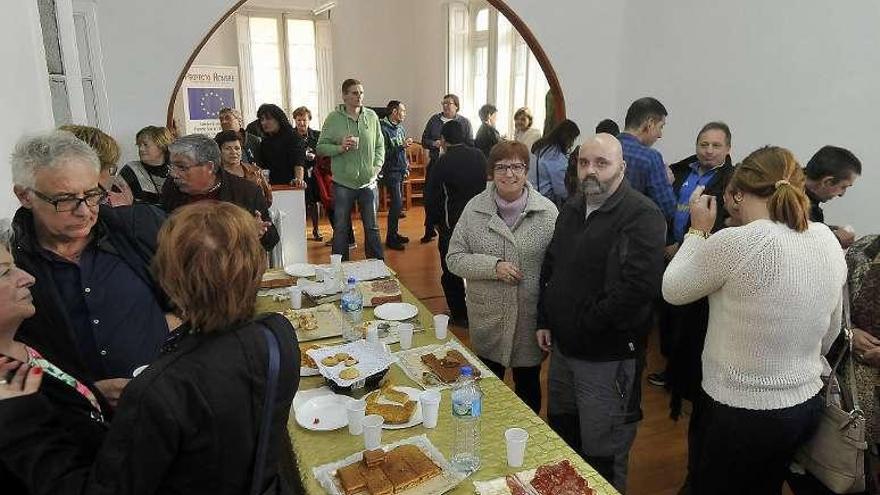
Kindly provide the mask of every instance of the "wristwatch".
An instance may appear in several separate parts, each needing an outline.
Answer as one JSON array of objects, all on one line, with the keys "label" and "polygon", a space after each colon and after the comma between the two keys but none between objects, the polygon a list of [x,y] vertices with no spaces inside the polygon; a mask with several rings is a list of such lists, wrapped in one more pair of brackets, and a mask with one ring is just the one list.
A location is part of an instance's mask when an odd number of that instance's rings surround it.
[{"label": "wristwatch", "polygon": [[686,234],[694,235],[707,239],[709,238],[710,234],[709,232],[692,227],[690,227],[687,232]]}]

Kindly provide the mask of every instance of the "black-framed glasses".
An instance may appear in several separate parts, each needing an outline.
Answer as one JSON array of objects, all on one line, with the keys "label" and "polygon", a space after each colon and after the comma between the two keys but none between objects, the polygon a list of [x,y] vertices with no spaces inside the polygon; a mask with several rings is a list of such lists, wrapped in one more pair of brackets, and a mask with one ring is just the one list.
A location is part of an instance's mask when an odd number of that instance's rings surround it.
[{"label": "black-framed glasses", "polygon": [[47,203],[52,204],[57,213],[75,211],[83,202],[88,207],[95,207],[102,203],[106,198],[108,193],[103,187],[99,186],[97,191],[86,194],[82,197],[72,197],[68,196],[58,197],[51,197],[31,188],[35,196]]},{"label": "black-framed glasses", "polygon": [[527,168],[527,165],[523,163],[514,163],[510,164],[498,164],[494,165],[493,169],[495,174],[501,175],[509,171],[518,176],[524,174]]}]

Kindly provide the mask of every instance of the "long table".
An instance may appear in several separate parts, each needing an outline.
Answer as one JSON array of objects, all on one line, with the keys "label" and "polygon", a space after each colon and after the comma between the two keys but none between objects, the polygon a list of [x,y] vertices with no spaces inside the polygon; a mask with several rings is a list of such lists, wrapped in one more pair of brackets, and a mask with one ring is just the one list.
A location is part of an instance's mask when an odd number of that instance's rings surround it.
[{"label": "long table", "polygon": [[[587,480],[598,495],[613,495],[619,493],[574,451],[503,382],[490,374],[479,381],[484,395],[481,425],[481,468],[449,493],[458,494],[475,494],[473,482],[492,479],[547,463],[568,459]],[[363,449],[363,437],[349,434],[347,428],[326,432],[312,431],[299,427],[292,413],[288,423],[292,446],[295,451],[300,476],[308,494],[326,493],[316,480],[312,468],[341,459]],[[435,429],[428,429],[420,425],[411,428],[396,430],[382,430],[382,443],[386,444],[424,433],[448,460],[451,454],[454,438],[454,427],[451,412],[450,389],[442,392],[438,424]],[[523,466],[519,468],[507,467],[504,431],[511,427],[521,427],[530,432]],[[417,306],[419,310],[418,319],[424,330],[413,334],[413,347],[441,343],[434,335],[432,313],[401,283],[403,300]],[[387,375],[395,384],[420,388],[397,366],[393,364]],[[259,297],[256,308],[261,311],[279,311],[289,307],[288,302],[276,302],[268,297]],[[302,377],[299,389],[306,390],[324,385],[323,377]],[[364,320],[374,319],[372,308],[364,308]],[[391,346],[392,353],[400,349],[398,343]],[[467,358],[477,361],[476,357],[468,352]],[[447,340],[456,338],[450,331]],[[333,342],[333,338],[327,340],[318,343]]]}]

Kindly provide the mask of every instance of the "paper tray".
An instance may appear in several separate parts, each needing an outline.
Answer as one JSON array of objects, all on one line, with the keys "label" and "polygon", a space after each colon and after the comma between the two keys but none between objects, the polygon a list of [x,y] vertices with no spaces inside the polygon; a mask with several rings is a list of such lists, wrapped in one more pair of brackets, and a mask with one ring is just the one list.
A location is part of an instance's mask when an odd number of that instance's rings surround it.
[{"label": "paper tray", "polygon": [[[453,470],[445,458],[425,435],[419,435],[381,446],[386,452],[400,445],[412,444],[416,446],[441,468],[441,474],[407,490],[395,493],[395,495],[440,495],[454,488],[465,479],[464,475]],[[336,470],[362,460],[363,452],[359,451],[341,460],[313,468],[313,472],[319,484],[331,495],[345,495],[336,475]]]},{"label": "paper tray", "polygon": [[[307,350],[307,352],[316,362],[320,374],[340,387],[348,387],[354,385],[358,382],[389,368],[395,359],[383,344],[371,344],[362,339],[350,343]],[[321,363],[322,358],[343,352],[355,357],[359,361],[355,366],[360,372],[358,378],[349,380],[340,378],[339,373],[346,367],[341,364],[329,367]]]},{"label": "paper tray", "polygon": [[310,341],[339,336],[343,335],[345,329],[351,328],[351,324],[336,305],[328,303],[311,308],[306,308],[297,310],[287,309],[279,313],[290,319],[288,316],[291,313],[312,313],[316,316],[318,328],[314,330],[301,330],[290,320],[296,331],[297,338],[299,343]]},{"label": "paper tray", "polygon": [[466,357],[470,364],[478,369],[482,376],[494,376],[492,372],[474,355],[459,342],[454,339],[444,343],[430,345],[399,351],[394,354],[398,365],[408,377],[425,389],[435,389],[440,390],[451,388],[453,384],[440,383],[438,384],[425,382],[423,374],[430,369],[420,361],[420,356],[430,353],[443,355],[450,350],[456,350]]}]

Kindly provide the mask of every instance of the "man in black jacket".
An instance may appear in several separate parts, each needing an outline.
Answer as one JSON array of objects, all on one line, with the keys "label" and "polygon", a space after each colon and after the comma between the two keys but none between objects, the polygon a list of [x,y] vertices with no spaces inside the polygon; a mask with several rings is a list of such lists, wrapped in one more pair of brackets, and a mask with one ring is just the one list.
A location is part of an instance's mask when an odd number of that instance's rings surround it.
[{"label": "man in black jacket", "polygon": [[262,190],[253,182],[226,172],[220,164],[220,151],[215,141],[201,134],[191,134],[178,139],[169,146],[170,160],[170,177],[174,180],[166,181],[162,191],[161,205],[169,214],[181,206],[203,200],[213,200],[229,202],[238,205],[252,214],[261,233],[261,243],[267,251],[271,251],[280,239],[277,229],[271,221],[269,211]]},{"label": "man in black jacket", "polygon": [[438,160],[426,186],[425,197],[427,219],[438,228],[439,236],[438,247],[440,254],[442,272],[441,282],[452,319],[458,325],[467,326],[467,312],[463,280],[448,269],[446,257],[454,228],[465,206],[471,198],[485,190],[487,179],[487,165],[485,157],[479,150],[467,144],[464,128],[458,121],[452,120],[443,125],[441,135],[446,152]]},{"label": "man in black jacket", "polygon": [[174,320],[167,299],[151,276],[150,263],[156,247],[157,232],[165,217],[160,210],[147,205],[113,208],[99,205],[107,194],[98,183],[100,163],[93,149],[66,132],[52,132],[19,141],[12,158],[14,191],[22,206],[13,219],[13,255],[17,264],[37,279],[32,291],[37,313],[21,325],[17,337],[39,351],[51,362],[88,383],[92,381],[114,405],[135,368],[150,363],[156,358]]},{"label": "man in black jacket", "polygon": [[557,221],[553,239],[547,250],[542,270],[537,337],[539,346],[552,354],[549,376],[548,422],[558,433],[621,492],[625,491],[628,455],[641,417],[639,384],[643,365],[646,336],[651,324],[652,302],[659,295],[662,278],[666,223],[663,215],[653,202],[630,187],[624,179],[625,168],[620,143],[610,134],[599,134],[581,145],[578,158],[579,191],[564,204]]}]

